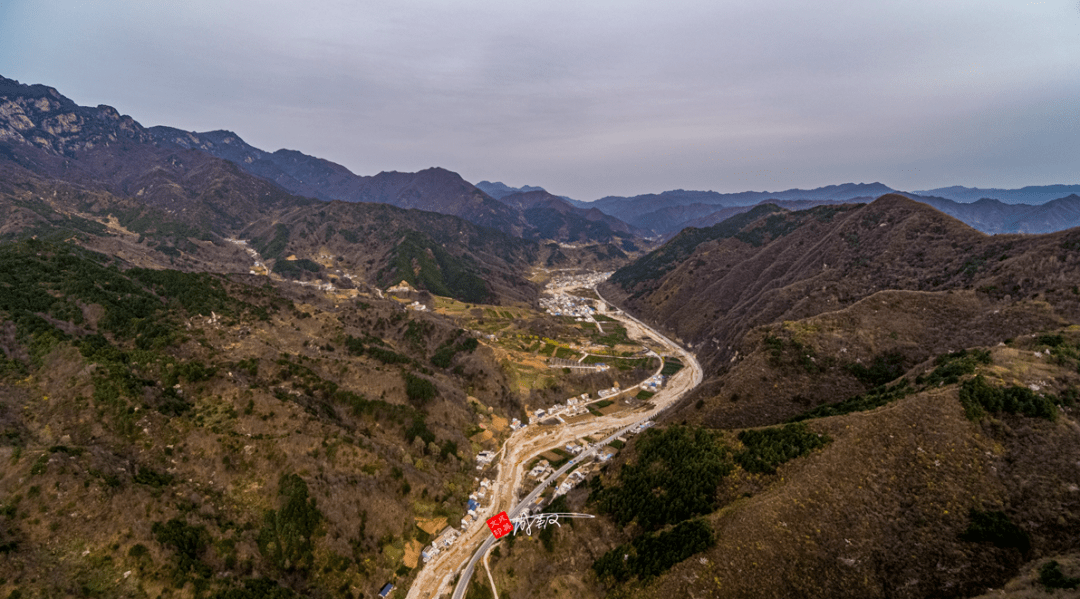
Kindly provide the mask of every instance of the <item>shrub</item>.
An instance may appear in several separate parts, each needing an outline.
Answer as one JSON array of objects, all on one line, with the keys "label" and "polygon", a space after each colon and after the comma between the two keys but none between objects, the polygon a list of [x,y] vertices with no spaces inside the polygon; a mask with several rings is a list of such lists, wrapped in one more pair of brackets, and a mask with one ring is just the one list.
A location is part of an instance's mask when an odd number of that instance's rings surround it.
[{"label": "shrub", "polygon": [[738,438],[746,448],[735,455],[735,460],[746,472],[771,474],[775,473],[777,465],[806,454],[830,442],[830,437],[810,432],[803,423],[793,423],[782,427],[757,430],[747,430],[739,433]]},{"label": "shrub", "polygon": [[407,325],[403,336],[405,340],[415,347],[419,348],[423,347],[426,340],[430,335],[435,326],[430,323],[420,320],[410,320]]},{"label": "shrub", "polygon": [[145,557],[149,554],[148,548],[144,545],[140,543],[137,543],[130,548],[128,552],[128,556],[138,560]]},{"label": "shrub", "polygon": [[161,473],[146,467],[139,467],[136,473],[133,477],[134,482],[156,488],[171,485],[174,479],[173,475],[166,473]]},{"label": "shrub", "polygon": [[457,445],[454,441],[450,440],[446,440],[443,444],[440,449],[440,457],[445,459],[449,456],[456,456],[458,449]]},{"label": "shrub", "polygon": [[975,349],[970,351],[962,350],[938,356],[935,360],[935,368],[930,374],[918,376],[915,381],[917,385],[933,386],[943,384],[954,384],[959,382],[959,377],[966,374],[973,374],[978,365],[988,365],[993,362],[989,350]]},{"label": "shrub", "polygon": [[721,479],[733,470],[727,448],[720,443],[715,433],[705,429],[676,426],[663,430],[649,429],[637,440],[638,459],[636,463],[624,465],[620,472],[618,485],[602,489],[595,493],[600,511],[607,513],[620,525],[636,520],[644,529],[655,529],[712,511],[716,506],[716,490]]},{"label": "shrub", "polygon": [[789,422],[797,422],[805,420],[845,414],[860,411],[864,411],[876,408],[903,397],[915,391],[910,385],[907,379],[902,379],[897,383],[891,386],[881,386],[838,403],[822,405],[802,413],[790,419]]},{"label": "shrub", "polygon": [[437,389],[434,383],[425,378],[417,376],[411,373],[405,373],[406,390],[406,394],[409,400],[419,404],[423,404],[434,398],[437,393]]},{"label": "shrub", "polygon": [[37,459],[31,467],[30,472],[31,475],[37,475],[42,474],[46,472],[49,459],[48,454],[43,454]]},{"label": "shrub", "polygon": [[847,365],[846,370],[869,387],[878,387],[888,383],[903,375],[906,370],[906,358],[898,352],[890,352],[875,357],[869,367],[857,363]]},{"label": "shrub", "polygon": [[412,360],[406,356],[402,355],[390,350],[375,346],[371,346],[366,349],[367,354],[373,358],[385,364],[409,363]]},{"label": "shrub", "polygon": [[295,473],[281,476],[279,483],[280,510],[270,510],[265,514],[264,523],[257,540],[260,551],[272,564],[285,571],[304,570],[310,567],[314,560],[312,537],[323,516],[316,506],[315,500],[310,498],[307,483]]},{"label": "shrub", "polygon": [[[1050,346],[1051,348],[1058,347],[1066,342],[1062,334],[1043,334],[1038,336],[1036,340],[1037,344]],[[1055,561],[1050,563],[1056,563]]]},{"label": "shrub", "polygon": [[622,582],[635,577],[646,580],[662,574],[676,564],[695,554],[705,550],[716,543],[710,526],[707,521],[699,519],[680,523],[671,530],[658,533],[647,533],[636,538],[629,543],[618,546],[606,553],[594,562],[593,569],[602,580]]},{"label": "shrub", "polygon": [[210,599],[297,599],[301,596],[290,589],[281,586],[275,581],[266,577],[262,578],[245,580],[242,587],[237,587],[215,591]]},{"label": "shrub", "polygon": [[1014,524],[1003,511],[983,511],[972,509],[969,514],[970,522],[967,528],[961,535],[961,539],[968,542],[985,543],[991,543],[1000,548],[1015,548],[1026,554],[1030,548],[1030,539],[1027,533]]},{"label": "shrub", "polygon": [[1039,575],[1039,581],[1049,592],[1053,589],[1076,589],[1080,584],[1080,578],[1065,576],[1060,567],[1060,565],[1055,559],[1047,562],[1040,568]]},{"label": "shrub", "polygon": [[173,549],[176,555],[176,565],[173,581],[178,587],[183,585],[183,581],[192,569],[201,578],[208,578],[211,573],[210,568],[200,561],[200,557],[207,547],[208,536],[204,526],[193,526],[182,520],[174,518],[164,523],[156,522],[151,526],[151,531],[157,541],[166,547]]},{"label": "shrub", "polygon": [[1035,393],[1028,388],[1016,386],[1000,388],[991,385],[980,375],[964,382],[961,386],[959,394],[960,401],[964,408],[965,414],[970,420],[976,421],[988,413],[1002,412],[1046,419],[1051,421],[1056,419],[1056,407],[1052,399]]}]

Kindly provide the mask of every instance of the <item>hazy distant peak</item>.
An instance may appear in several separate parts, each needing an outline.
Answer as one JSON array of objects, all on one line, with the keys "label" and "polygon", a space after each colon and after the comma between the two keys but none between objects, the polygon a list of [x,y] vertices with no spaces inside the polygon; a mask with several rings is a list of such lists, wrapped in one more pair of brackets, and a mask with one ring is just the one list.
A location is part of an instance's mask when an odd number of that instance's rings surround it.
[{"label": "hazy distant peak", "polygon": [[1058,184],[1039,186],[1027,186],[1017,189],[980,188],[974,187],[952,186],[913,192],[919,195],[939,197],[963,203],[969,203],[986,198],[999,200],[1006,204],[1022,204],[1038,205],[1073,194],[1080,193],[1080,185]]},{"label": "hazy distant peak", "polygon": [[478,183],[474,186],[496,199],[500,199],[508,195],[519,193],[541,191],[546,191],[543,187],[526,185],[521,187],[512,187],[501,182],[492,182],[484,180]]},{"label": "hazy distant peak", "polygon": [[421,169],[418,173],[435,174],[444,176],[449,175],[457,178],[461,178],[459,174],[455,172],[442,167],[437,166],[433,166],[425,169]]},{"label": "hazy distant peak", "polygon": [[879,182],[865,183],[848,183],[829,185],[812,189],[804,189],[796,188],[774,193],[783,197],[800,196],[808,198],[829,199],[848,199],[859,196],[888,194],[897,191]]}]

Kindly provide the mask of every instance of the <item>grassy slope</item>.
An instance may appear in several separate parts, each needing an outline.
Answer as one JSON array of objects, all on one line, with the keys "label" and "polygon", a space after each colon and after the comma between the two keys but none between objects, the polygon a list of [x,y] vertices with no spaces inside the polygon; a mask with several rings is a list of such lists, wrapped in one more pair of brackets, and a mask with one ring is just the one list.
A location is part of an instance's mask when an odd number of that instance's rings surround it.
[{"label": "grassy slope", "polygon": [[[267,576],[310,596],[336,596],[346,587],[371,595],[396,574],[404,541],[415,534],[413,516],[459,516],[471,483],[470,448],[463,434],[477,419],[465,400],[464,387],[484,401],[508,410],[498,368],[483,349],[453,358],[458,371],[432,370],[427,360],[436,347],[458,334],[435,316],[406,313],[389,301],[369,300],[336,308],[310,293],[292,297],[292,288],[252,288],[216,277],[188,303],[161,308],[150,320],[160,328],[107,329],[116,284],[133,283],[117,297],[119,306],[134,304],[124,293],[171,295],[106,267],[78,252],[60,262],[106,286],[94,301],[87,288],[48,283],[59,303],[23,311],[9,305],[0,322],[3,376],[0,380],[0,495],[1,595],[21,588],[25,596],[76,593],[92,596],[191,596],[196,584],[222,590],[230,580]],[[279,509],[278,478],[289,472],[302,477],[324,518],[316,530],[311,567],[287,572],[273,566],[257,543],[267,509]],[[152,526],[176,518],[206,531],[206,545],[195,553],[196,561],[229,578],[203,579],[192,570],[183,591],[173,589],[177,552],[156,539]],[[346,351],[347,335],[408,357],[400,366]],[[425,403],[408,401],[402,370],[435,382],[439,396]],[[78,347],[94,332],[103,332],[108,352],[85,356]],[[198,298],[216,297],[212,289],[223,289],[228,296],[202,315]],[[39,244],[25,248],[24,255],[50,254],[49,245]],[[115,396],[100,393],[126,381],[134,387]],[[429,323],[420,339],[409,333],[413,321]],[[443,451],[446,441],[458,445],[461,460]],[[417,432],[431,436],[434,445],[408,439]],[[139,544],[149,550],[143,558],[128,553]],[[268,320],[252,312],[262,306]],[[34,312],[53,320],[35,321]]]}]

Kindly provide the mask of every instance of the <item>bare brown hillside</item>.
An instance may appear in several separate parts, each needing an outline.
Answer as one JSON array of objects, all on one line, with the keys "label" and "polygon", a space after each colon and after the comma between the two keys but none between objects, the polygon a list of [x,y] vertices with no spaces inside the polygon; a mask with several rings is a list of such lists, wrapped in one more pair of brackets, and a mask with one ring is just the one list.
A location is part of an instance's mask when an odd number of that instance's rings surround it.
[{"label": "bare brown hillside", "polygon": [[[809,430],[832,439],[825,447],[780,466],[775,474],[754,474],[737,467],[717,488],[721,507],[706,517],[716,545],[680,562],[662,575],[616,583],[598,578],[593,564],[609,550],[637,534],[635,525],[614,528],[608,519],[558,529],[551,553],[541,543],[517,540],[510,549],[503,545],[494,570],[500,593],[513,598],[557,596],[598,597],[967,597],[1001,587],[1024,567],[1073,550],[1080,527],[1080,474],[1074,465],[1080,450],[1075,408],[1062,408],[1054,421],[1000,413],[974,422],[967,418],[958,395],[962,382],[931,387],[873,410],[808,421]],[[976,370],[994,385],[1031,385],[1056,394],[1080,382],[1073,359],[1056,365],[1043,354],[1045,347],[1030,339],[990,350],[990,363]],[[601,477],[603,487],[615,484],[617,473],[636,459],[634,451],[624,453]],[[596,509],[583,490],[570,498],[570,509]],[[998,533],[970,532],[980,518],[994,520]],[[720,442],[736,450],[740,445],[734,434],[720,436]]]},{"label": "bare brown hillside", "polygon": [[[919,291],[880,291],[843,309],[799,320],[789,320],[757,327],[748,334],[734,356],[725,375],[698,389],[688,402],[670,416],[671,421],[686,419],[712,427],[737,428],[777,424],[818,405],[837,402],[891,381],[910,369],[936,356],[969,347],[988,346],[1036,331],[1052,330],[1070,324],[1045,301],[1024,300],[1006,306],[976,291],[923,292]],[[870,368],[876,364],[895,364],[893,373],[870,382],[851,373],[858,366]]]},{"label": "bare brown hillside", "polygon": [[[987,236],[933,209],[897,195],[886,195],[867,205],[823,206],[800,212],[781,211],[761,216],[741,228],[701,241],[700,234],[689,254],[658,270],[642,271],[633,264],[617,272],[603,291],[637,315],[658,324],[690,344],[714,374],[722,371],[737,349],[742,337],[753,327],[779,321],[799,319],[841,309],[881,290],[943,291],[948,290],[975,290],[1004,307],[1020,299],[1047,300],[1060,315],[1074,321],[1080,316],[1080,295],[1074,294],[1075,281],[1080,280],[1080,229],[1039,236],[1009,235]],[[687,231],[667,244],[675,245],[695,231]]]}]

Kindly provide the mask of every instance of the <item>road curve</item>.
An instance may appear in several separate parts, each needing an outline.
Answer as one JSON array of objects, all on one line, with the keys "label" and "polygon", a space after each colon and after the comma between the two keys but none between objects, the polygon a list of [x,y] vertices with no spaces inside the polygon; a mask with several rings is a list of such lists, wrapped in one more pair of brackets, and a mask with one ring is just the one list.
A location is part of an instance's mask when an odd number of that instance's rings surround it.
[{"label": "road curve", "polygon": [[[589,449],[581,453],[543,481],[528,495],[506,512],[513,519],[526,507],[550,484],[569,469],[642,422],[649,420],[676,403],[681,397],[700,384],[703,378],[703,372],[695,356],[659,332],[632,316],[622,311],[610,317],[629,320],[641,327],[643,331],[678,354],[685,367],[670,379],[668,385],[652,398],[655,407],[643,416],[635,415],[629,423],[619,422],[622,426],[600,442],[591,445]],[[483,543],[472,556],[461,573],[452,596],[453,599],[462,599],[472,577],[476,564],[490,549],[497,540],[489,533]],[[610,428],[614,423],[607,420],[602,421],[598,420],[594,423],[593,432]],[[598,296],[606,303],[613,305],[601,296],[596,289]],[[587,436],[590,432],[582,432],[579,437]],[[626,416],[618,421],[626,421]],[[686,373],[690,375],[687,381]]]}]

